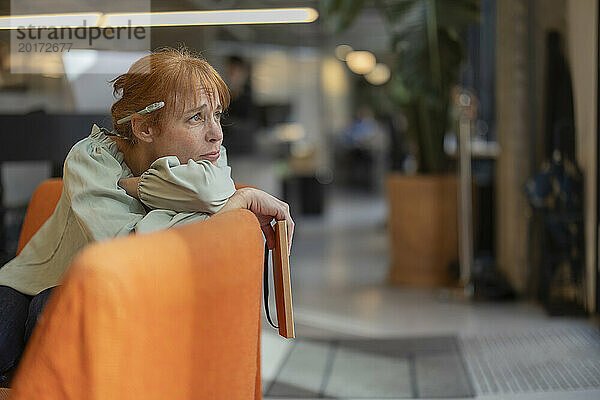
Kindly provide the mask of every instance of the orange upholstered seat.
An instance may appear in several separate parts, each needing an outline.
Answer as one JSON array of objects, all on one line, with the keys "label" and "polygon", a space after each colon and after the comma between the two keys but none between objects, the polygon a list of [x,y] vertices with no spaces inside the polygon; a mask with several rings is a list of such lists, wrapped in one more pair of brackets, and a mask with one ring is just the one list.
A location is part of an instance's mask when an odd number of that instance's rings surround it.
[{"label": "orange upholstered seat", "polygon": [[[145,235],[134,235],[93,244],[85,248],[73,261],[60,286],[55,289],[33,333],[13,381],[10,399],[261,399],[260,358],[260,328],[263,242],[260,227],[254,214],[246,210],[235,210],[214,216],[207,220]],[[31,210],[33,199],[26,219],[50,213]],[[31,220],[29,228],[34,233],[44,222]],[[56,205],[45,201],[47,207]]]},{"label": "orange upholstered seat", "polygon": [[29,204],[24,222],[20,234],[17,251],[17,256],[23,248],[44,223],[53,213],[62,193],[62,179],[58,178],[53,179],[49,179],[41,183],[36,189],[33,194]]}]

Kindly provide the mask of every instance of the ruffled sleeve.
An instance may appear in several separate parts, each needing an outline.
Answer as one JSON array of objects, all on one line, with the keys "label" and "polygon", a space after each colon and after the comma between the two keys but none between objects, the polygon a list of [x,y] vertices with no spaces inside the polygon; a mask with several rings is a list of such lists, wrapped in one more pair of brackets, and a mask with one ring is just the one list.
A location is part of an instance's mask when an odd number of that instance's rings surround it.
[{"label": "ruffled sleeve", "polygon": [[124,169],[123,162],[123,154],[119,152],[116,144],[101,133],[95,124],[89,139],[78,142],[67,155],[64,165],[63,178],[63,194],[68,197],[74,217],[89,241],[97,241],[128,234],[145,215],[145,211],[140,203],[135,199],[127,195],[125,191],[116,184],[120,178],[132,174],[128,168]]},{"label": "ruffled sleeve", "polygon": [[185,164],[181,164],[176,156],[165,156],[154,161],[149,168],[140,177],[137,188],[139,200],[150,209],[165,209],[180,212],[199,212],[213,214],[220,210],[235,192],[235,186],[231,176],[231,169],[227,164],[224,147],[220,147],[223,155],[218,161],[216,166],[208,160],[195,161],[191,159]]}]

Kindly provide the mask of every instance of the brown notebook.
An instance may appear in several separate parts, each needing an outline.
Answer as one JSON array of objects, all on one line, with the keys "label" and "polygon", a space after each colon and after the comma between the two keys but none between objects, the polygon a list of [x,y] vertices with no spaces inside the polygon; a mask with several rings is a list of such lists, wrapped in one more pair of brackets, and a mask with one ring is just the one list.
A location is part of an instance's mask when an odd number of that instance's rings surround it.
[{"label": "brown notebook", "polygon": [[295,336],[292,302],[291,281],[290,277],[287,229],[285,221],[277,221],[274,227],[275,233],[275,247],[273,251],[273,269],[275,296],[279,334],[286,338],[294,338]]}]

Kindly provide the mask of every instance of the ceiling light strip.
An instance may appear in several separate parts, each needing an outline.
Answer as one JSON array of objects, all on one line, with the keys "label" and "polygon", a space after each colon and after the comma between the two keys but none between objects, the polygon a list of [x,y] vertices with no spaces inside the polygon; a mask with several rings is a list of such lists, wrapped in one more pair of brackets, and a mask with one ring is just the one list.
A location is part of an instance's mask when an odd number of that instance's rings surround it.
[{"label": "ceiling light strip", "polygon": [[318,12],[311,8],[282,8],[278,9],[256,9],[234,10],[202,11],[168,12],[138,13],[107,13],[106,26],[174,26],[197,25],[217,25],[295,23],[305,23],[312,22],[318,18]]},{"label": "ceiling light strip", "polygon": [[309,23],[314,21],[320,16],[314,8],[279,8],[277,9],[255,9],[233,10],[201,11],[164,12],[144,13],[99,13],[47,14],[11,16],[0,17],[0,29],[34,28],[41,27],[69,27],[73,28],[98,26],[102,27],[153,26],[227,25],[244,24]]},{"label": "ceiling light strip", "polygon": [[8,16],[0,17],[0,29],[34,28],[43,27],[57,27],[55,28],[68,27],[74,28],[84,26],[88,27],[95,26],[98,22],[102,13],[71,13],[69,14],[44,14],[30,15]]}]

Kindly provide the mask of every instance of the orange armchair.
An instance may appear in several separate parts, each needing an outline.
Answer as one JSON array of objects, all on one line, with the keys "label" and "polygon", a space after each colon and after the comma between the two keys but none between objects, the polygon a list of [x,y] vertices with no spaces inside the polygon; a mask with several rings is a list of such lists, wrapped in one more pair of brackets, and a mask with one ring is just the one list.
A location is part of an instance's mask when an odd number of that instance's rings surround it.
[{"label": "orange armchair", "polygon": [[41,183],[35,190],[29,203],[28,207],[19,238],[17,252],[17,256],[33,236],[53,213],[60,198],[62,193],[62,179],[58,178],[52,178]]},{"label": "orange armchair", "polygon": [[[135,235],[89,245],[74,259],[60,286],[55,289],[34,331],[14,378],[10,399],[83,399],[128,398],[162,399],[168,398],[231,399],[261,399],[260,350],[260,330],[263,241],[258,221],[249,210],[237,210],[213,216],[205,221],[145,235]],[[34,233],[44,222],[28,223],[34,204],[33,198],[23,228],[30,226]],[[57,189],[56,183],[46,187]],[[34,213],[47,216],[52,213]]]}]

